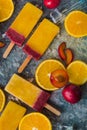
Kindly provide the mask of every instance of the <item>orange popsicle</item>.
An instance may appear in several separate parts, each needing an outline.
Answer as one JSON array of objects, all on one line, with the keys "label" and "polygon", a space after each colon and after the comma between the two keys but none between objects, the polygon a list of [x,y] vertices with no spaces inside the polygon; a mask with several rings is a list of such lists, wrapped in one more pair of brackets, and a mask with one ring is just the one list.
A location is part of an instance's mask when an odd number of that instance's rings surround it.
[{"label": "orange popsicle", "polygon": [[6,107],[2,113],[0,117],[0,130],[16,130],[20,121],[25,113],[26,112],[26,108],[23,107],[19,105],[12,101],[9,101],[9,102]]},{"label": "orange popsicle", "polygon": [[37,22],[40,18],[42,14],[42,11],[38,8],[30,3],[27,3],[20,12],[12,24],[8,29],[6,33],[6,34],[12,42],[10,44],[4,54],[3,57],[6,58],[15,44],[19,45],[17,46],[22,46],[22,45],[26,38],[30,33],[36,24]]},{"label": "orange popsicle", "polygon": [[58,33],[59,31],[59,27],[47,19],[44,19],[37,28],[36,30],[28,41],[25,45],[23,49],[26,54],[28,54],[28,56],[24,62],[20,67],[18,71],[20,73],[21,73],[28,63],[32,57],[37,60],[40,59],[40,58],[44,53],[54,38]]},{"label": "orange popsicle", "polygon": [[35,110],[40,111],[44,108],[42,107],[45,107],[57,115],[60,115],[60,112],[57,110],[53,108],[53,107],[46,103],[50,96],[50,95],[49,93],[42,90],[34,85],[28,81],[27,81],[19,76],[15,74],[14,74],[8,83],[5,88],[6,91],[19,99],[29,106],[33,108]]}]

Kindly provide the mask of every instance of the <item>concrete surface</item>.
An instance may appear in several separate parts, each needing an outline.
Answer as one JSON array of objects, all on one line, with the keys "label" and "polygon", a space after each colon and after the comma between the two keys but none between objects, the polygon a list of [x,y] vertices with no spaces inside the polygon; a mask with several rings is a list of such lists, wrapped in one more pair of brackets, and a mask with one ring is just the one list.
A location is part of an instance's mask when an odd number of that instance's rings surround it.
[{"label": "concrete surface", "polygon": [[[73,105],[70,104],[66,102],[63,98],[61,94],[62,89],[52,92],[52,95],[50,99],[49,98],[49,103],[53,105],[55,107],[59,109],[62,113],[60,117],[56,116],[49,111],[45,109],[43,109],[42,113],[43,113],[49,118],[52,123],[53,127],[53,130],[87,130],[87,83],[82,86],[82,90],[83,94],[82,99],[77,104]],[[3,90],[5,86],[8,82],[11,77],[14,73],[17,73],[17,69],[18,69],[21,63],[22,63],[26,56],[22,51],[22,49],[15,46],[11,53],[10,54],[7,58],[8,59],[3,59],[2,57],[3,53],[7,47],[10,41],[9,40],[4,34],[7,29],[15,18],[23,6],[26,2],[31,2],[35,4],[37,4],[43,9],[44,13],[43,17],[51,18],[49,16],[50,11],[54,11],[52,10],[47,10],[42,4],[42,0],[41,1],[37,0],[34,1],[30,0],[14,0],[15,9],[13,14],[11,18],[5,22],[0,23],[0,41],[3,41],[6,45],[5,47],[0,49],[0,85]],[[36,84],[34,77],[36,67],[37,67],[39,63],[46,59],[53,58],[59,59],[59,57],[57,53],[57,48],[62,41],[64,41],[67,43],[67,47],[69,47],[73,50],[74,54],[74,60],[78,59],[84,61],[86,64],[87,62],[87,37],[77,38],[77,39],[72,37],[67,34],[64,28],[63,19],[62,17],[61,20],[56,23],[60,26],[61,30],[59,35],[55,38],[53,42],[44,55],[38,62],[35,62],[33,59],[30,63],[26,68],[20,75],[26,79],[30,80],[34,79],[33,82],[34,83]],[[61,0],[61,3],[59,7],[58,8],[59,11],[63,13],[63,16],[66,16],[71,10],[75,10],[78,9],[83,11],[87,13],[87,0],[71,0],[73,1],[67,0]],[[20,101],[10,95],[5,92],[7,100],[7,101],[11,99],[14,100],[19,101],[17,102],[21,103]],[[34,110],[28,107],[28,113],[29,113]],[[77,3],[78,1],[78,5]]]}]

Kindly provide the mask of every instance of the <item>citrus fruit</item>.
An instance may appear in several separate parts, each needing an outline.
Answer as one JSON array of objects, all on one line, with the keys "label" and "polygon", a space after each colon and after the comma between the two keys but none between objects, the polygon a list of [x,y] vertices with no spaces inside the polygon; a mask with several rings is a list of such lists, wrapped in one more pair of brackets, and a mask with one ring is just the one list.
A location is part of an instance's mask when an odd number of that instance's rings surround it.
[{"label": "citrus fruit", "polygon": [[19,124],[19,130],[52,130],[52,126],[50,121],[49,120],[46,116],[42,114],[37,112],[32,112],[34,113],[28,114],[22,118],[21,122]]},{"label": "citrus fruit", "polygon": [[2,22],[10,18],[14,10],[14,5],[12,1],[13,0],[0,0],[0,22]]},{"label": "citrus fruit", "polygon": [[2,90],[0,88],[0,113],[3,109],[5,104],[5,96]]},{"label": "citrus fruit", "polygon": [[79,85],[80,85],[84,84],[87,80],[87,66],[84,62],[77,60],[75,61],[74,61],[68,65],[67,70],[69,77],[69,81],[74,84]]},{"label": "citrus fruit", "polygon": [[71,12],[66,16],[65,21],[65,28],[68,33],[69,34],[74,37],[78,37],[76,38],[80,37],[85,36],[87,35],[87,14],[83,13],[85,12],[79,11],[73,11]]},{"label": "citrus fruit", "polygon": [[57,88],[53,85],[52,84],[50,80],[50,76],[53,71],[60,69],[65,69],[64,65],[59,61],[57,60],[51,59],[50,59],[43,61],[37,68],[35,74],[36,81],[39,86],[44,89],[47,90],[51,91],[54,90],[59,89]]}]

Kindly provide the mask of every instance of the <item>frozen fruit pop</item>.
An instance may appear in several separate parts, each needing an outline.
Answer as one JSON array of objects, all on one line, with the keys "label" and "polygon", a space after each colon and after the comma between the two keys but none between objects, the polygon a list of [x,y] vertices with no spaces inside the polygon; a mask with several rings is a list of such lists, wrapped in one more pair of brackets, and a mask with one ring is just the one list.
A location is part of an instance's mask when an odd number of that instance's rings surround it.
[{"label": "frozen fruit pop", "polygon": [[25,45],[23,49],[26,54],[28,54],[28,56],[20,67],[18,71],[20,73],[21,73],[28,63],[32,57],[38,60],[44,53],[52,41],[59,31],[59,27],[47,19],[44,19],[37,28],[36,30],[28,41]]},{"label": "frozen fruit pop", "polygon": [[12,101],[9,101],[7,105],[2,113],[0,117],[0,130],[16,130],[19,124],[19,123],[26,111],[26,108],[23,107],[19,105]]},{"label": "frozen fruit pop", "polygon": [[14,74],[8,83],[5,88],[6,91],[19,99],[29,106],[33,108],[33,109],[37,111],[41,111],[43,107],[45,107],[57,115],[60,115],[60,112],[54,108],[50,105],[46,103],[48,99],[50,96],[50,94],[49,93],[42,90],[34,85],[28,81],[27,81],[19,76],[15,74]]},{"label": "frozen fruit pop", "polygon": [[15,44],[19,45],[17,46],[22,46],[22,45],[26,38],[30,33],[36,24],[37,22],[40,18],[42,14],[42,11],[38,8],[30,3],[27,3],[20,12],[18,16],[16,18],[12,24],[8,29],[6,33],[6,34],[10,39],[12,41],[5,52],[3,56],[5,58],[6,58]]}]

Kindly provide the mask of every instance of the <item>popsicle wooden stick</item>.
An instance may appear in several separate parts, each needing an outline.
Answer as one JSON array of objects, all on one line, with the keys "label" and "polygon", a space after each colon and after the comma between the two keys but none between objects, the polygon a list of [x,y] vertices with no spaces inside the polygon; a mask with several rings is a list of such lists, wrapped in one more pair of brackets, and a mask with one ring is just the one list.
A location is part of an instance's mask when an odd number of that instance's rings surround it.
[{"label": "popsicle wooden stick", "polygon": [[61,115],[60,111],[56,109],[50,105],[46,103],[44,107],[46,108],[53,113],[58,116],[60,116]]},{"label": "popsicle wooden stick", "polygon": [[3,55],[3,58],[7,58],[7,57],[12,49],[15,45],[13,41],[11,41],[11,42],[7,48]]},{"label": "popsicle wooden stick", "polygon": [[19,68],[18,71],[18,73],[21,73],[28,64],[32,58],[32,56],[30,55],[28,56],[27,57]]}]

